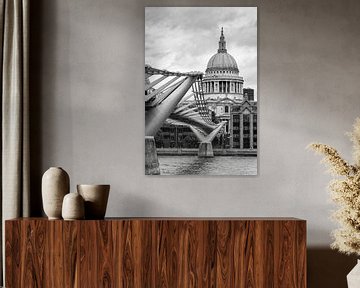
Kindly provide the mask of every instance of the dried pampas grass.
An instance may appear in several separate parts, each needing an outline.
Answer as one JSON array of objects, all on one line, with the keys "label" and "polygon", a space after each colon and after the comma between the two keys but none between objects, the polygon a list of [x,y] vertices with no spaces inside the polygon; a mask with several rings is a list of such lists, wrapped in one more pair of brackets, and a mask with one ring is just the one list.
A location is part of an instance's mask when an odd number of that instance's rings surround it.
[{"label": "dried pampas grass", "polygon": [[312,143],[307,147],[324,156],[323,162],[325,162],[329,168],[329,172],[336,177],[329,184],[332,200],[338,205],[338,209],[333,213],[332,218],[343,226],[332,233],[334,240],[331,247],[347,254],[355,254],[360,255],[360,118],[357,118],[354,124],[352,133],[348,133],[353,145],[353,151],[354,165],[350,164],[342,158],[335,148],[322,143]]}]

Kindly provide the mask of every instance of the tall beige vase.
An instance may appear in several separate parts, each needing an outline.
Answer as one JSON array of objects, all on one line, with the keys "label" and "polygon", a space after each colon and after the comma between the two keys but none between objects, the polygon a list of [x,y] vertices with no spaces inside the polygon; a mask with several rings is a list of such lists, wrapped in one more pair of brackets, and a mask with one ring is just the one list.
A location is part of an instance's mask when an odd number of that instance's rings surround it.
[{"label": "tall beige vase", "polygon": [[70,181],[69,176],[66,171],[59,167],[50,167],[44,174],[42,178],[42,192],[43,208],[45,212],[49,219],[61,219],[62,207],[63,199],[65,195],[69,193],[69,189]]},{"label": "tall beige vase", "polygon": [[82,185],[77,185],[77,189],[78,193],[82,196],[85,202],[85,219],[102,219],[105,217],[108,199],[110,189],[110,185],[92,185],[80,184]]}]

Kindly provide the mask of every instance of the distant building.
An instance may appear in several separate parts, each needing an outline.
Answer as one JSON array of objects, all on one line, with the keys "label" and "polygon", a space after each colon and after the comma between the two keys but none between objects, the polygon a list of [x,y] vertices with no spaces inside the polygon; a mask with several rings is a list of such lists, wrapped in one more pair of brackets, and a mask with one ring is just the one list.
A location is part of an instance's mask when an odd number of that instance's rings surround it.
[{"label": "distant building", "polygon": [[236,149],[257,149],[257,102],[247,100],[247,94],[245,94],[244,100],[240,105],[232,105],[230,115],[230,147]]},{"label": "distant building", "polygon": [[196,137],[188,126],[182,125],[173,125],[164,123],[160,130],[155,136],[156,147],[159,148],[198,148],[199,145]]},{"label": "distant building", "polygon": [[249,101],[254,101],[254,89],[250,88],[244,88],[243,90],[243,94],[246,95],[247,95]]}]

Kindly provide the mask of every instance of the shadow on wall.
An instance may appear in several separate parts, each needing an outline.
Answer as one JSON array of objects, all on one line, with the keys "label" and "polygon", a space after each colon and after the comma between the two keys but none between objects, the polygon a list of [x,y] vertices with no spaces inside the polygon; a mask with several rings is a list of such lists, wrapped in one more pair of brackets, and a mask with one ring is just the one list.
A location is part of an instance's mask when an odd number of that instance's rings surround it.
[{"label": "shadow on wall", "polygon": [[307,251],[307,268],[308,288],[347,288],[346,276],[352,269],[356,264],[356,256],[349,256],[327,248],[309,248]]}]

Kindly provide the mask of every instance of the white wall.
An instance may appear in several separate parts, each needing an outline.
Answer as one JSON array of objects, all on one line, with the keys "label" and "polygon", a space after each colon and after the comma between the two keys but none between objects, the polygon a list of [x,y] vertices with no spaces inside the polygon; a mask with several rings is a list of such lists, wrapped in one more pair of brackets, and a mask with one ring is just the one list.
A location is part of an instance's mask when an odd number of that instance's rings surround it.
[{"label": "white wall", "polygon": [[343,133],[350,130],[354,119],[360,115],[360,36],[360,5],[355,1],[282,1],[202,1],[203,6],[258,4],[259,62],[259,175],[255,177],[144,177],[144,5],[182,6],[193,5],[192,1],[51,0],[41,2],[41,20],[37,19],[41,34],[32,36],[38,41],[39,58],[32,71],[39,82],[38,93],[31,95],[40,102],[38,111],[32,111],[32,116],[39,125],[39,155],[32,155],[34,161],[39,160],[41,173],[51,166],[62,166],[70,173],[72,190],[80,183],[111,183],[111,193],[107,216],[293,216],[308,220],[308,246],[327,245],[330,241],[329,232],[334,226],[328,218],[332,207],[325,189],[330,176],[324,174],[325,168],[319,164],[320,158],[304,148],[311,141],[317,140],[334,145],[350,160],[352,148]]}]

